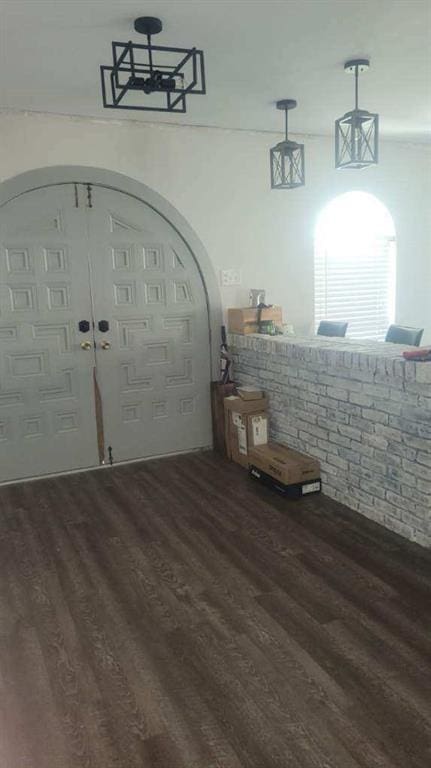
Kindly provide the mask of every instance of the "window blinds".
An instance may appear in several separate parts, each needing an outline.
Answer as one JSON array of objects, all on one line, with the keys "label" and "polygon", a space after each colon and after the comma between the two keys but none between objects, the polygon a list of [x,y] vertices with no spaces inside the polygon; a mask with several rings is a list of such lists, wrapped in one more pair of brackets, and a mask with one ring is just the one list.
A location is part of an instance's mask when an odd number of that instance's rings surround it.
[{"label": "window blinds", "polygon": [[393,322],[395,297],[395,238],[386,236],[347,242],[344,237],[342,242],[317,246],[315,254],[315,318],[316,328],[321,320],[344,321],[349,323],[347,333],[350,338],[384,340],[389,325]]}]

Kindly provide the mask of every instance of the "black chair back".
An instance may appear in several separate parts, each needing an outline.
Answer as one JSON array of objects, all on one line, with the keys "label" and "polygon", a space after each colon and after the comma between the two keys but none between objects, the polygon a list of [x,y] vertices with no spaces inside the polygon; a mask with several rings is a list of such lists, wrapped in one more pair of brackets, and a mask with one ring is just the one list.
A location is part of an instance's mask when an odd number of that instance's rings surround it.
[{"label": "black chair back", "polygon": [[337,337],[345,337],[348,325],[348,322],[322,321],[318,325],[317,334],[319,335]]},{"label": "black chair back", "polygon": [[386,335],[385,341],[400,344],[401,344],[419,347],[424,330],[425,329],[414,328],[396,325],[390,325]]}]

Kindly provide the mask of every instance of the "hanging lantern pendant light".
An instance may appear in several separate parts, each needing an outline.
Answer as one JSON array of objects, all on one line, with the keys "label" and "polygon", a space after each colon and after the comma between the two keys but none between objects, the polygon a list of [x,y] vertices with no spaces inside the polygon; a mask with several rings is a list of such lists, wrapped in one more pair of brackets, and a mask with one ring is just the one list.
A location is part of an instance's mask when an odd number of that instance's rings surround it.
[{"label": "hanging lantern pendant light", "polygon": [[292,99],[285,99],[276,102],[276,108],[285,111],[285,139],[270,149],[271,180],[271,189],[291,189],[305,185],[304,160],[304,145],[288,140],[288,111],[297,107],[297,102]]},{"label": "hanging lantern pendant light", "polygon": [[344,66],[346,72],[355,76],[355,108],[340,118],[335,123],[335,168],[340,169],[360,169],[378,163],[378,115],[358,108],[358,96],[359,74],[367,71],[370,65],[369,60],[364,59],[348,60]]}]

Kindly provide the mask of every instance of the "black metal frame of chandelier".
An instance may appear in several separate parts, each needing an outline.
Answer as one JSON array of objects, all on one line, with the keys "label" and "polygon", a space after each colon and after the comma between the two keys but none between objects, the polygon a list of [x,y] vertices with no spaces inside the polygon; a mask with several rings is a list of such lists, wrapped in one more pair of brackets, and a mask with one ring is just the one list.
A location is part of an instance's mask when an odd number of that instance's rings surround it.
[{"label": "black metal frame of chandelier", "polygon": [[[148,44],[137,44],[130,41],[126,43],[113,40],[112,45],[113,66],[105,65],[100,66],[103,105],[105,108],[180,113],[186,113],[186,95],[206,95],[206,87],[204,55],[202,50],[194,48],[189,49],[169,46],[156,46],[151,43],[151,36],[159,33],[162,29],[162,21],[154,17],[140,17],[134,21],[134,27],[137,32],[147,35]],[[152,71],[151,53],[157,51],[162,52],[184,54],[178,64],[171,68],[164,65],[158,65],[157,69],[166,69],[171,79],[181,75],[181,71],[191,59],[193,78],[186,88],[173,88],[169,90],[159,89],[158,93],[166,95],[167,107],[156,107],[136,105],[129,105],[121,103],[126,94],[140,89],[120,84],[119,77],[120,72],[131,74],[146,74]],[[148,51],[150,64],[136,64],[134,60],[134,52],[139,50]],[[109,71],[112,101],[108,101],[106,75]],[[177,98],[172,98],[172,94],[178,94]],[[201,87],[196,88],[200,80]],[[127,55],[130,63],[126,62]],[[116,91],[120,92],[117,97]]]}]

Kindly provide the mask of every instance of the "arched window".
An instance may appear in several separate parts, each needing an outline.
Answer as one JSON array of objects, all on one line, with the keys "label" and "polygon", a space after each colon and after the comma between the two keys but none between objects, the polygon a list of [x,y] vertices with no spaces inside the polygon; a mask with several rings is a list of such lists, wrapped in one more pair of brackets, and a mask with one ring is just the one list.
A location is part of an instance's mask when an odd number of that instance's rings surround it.
[{"label": "arched window", "polygon": [[347,335],[353,338],[365,338],[384,340],[388,326],[393,322],[395,309],[396,243],[394,223],[388,209],[373,195],[362,192],[350,192],[338,196],[325,207],[318,219],[315,235],[315,322],[317,327],[321,320],[345,321],[349,322]]}]

